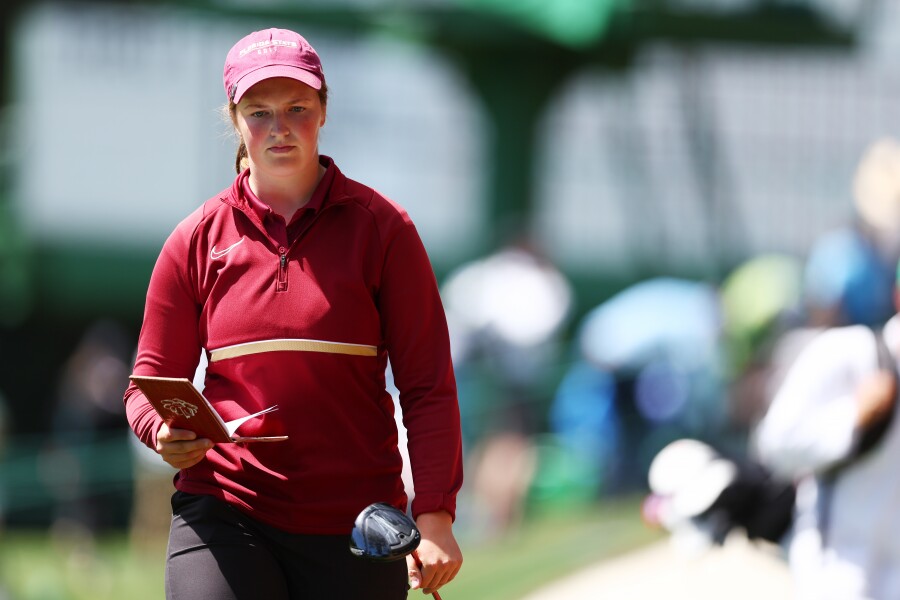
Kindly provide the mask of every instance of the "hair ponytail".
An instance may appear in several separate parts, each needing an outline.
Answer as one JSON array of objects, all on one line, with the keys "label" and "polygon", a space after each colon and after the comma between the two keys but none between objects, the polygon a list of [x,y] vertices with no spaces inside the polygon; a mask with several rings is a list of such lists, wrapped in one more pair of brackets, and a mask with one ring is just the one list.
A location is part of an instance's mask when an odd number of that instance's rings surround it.
[{"label": "hair ponytail", "polygon": [[236,172],[239,174],[249,166],[249,159],[246,146],[243,140],[241,139],[236,153],[235,166]]}]

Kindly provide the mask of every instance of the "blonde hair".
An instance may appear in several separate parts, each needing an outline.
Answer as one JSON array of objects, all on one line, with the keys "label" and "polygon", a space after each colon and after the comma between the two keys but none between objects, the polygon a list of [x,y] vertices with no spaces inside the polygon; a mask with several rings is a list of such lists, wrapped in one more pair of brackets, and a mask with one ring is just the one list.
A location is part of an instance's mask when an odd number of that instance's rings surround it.
[{"label": "blonde hair", "polygon": [[[236,172],[240,173],[249,166],[249,159],[246,146],[244,142],[238,134],[239,140],[239,144],[236,152],[235,165]],[[230,100],[222,109],[224,116],[230,120],[233,127],[236,123],[236,104]],[[327,107],[328,89],[326,84],[323,80],[321,88],[317,91],[320,102],[323,108]]]}]

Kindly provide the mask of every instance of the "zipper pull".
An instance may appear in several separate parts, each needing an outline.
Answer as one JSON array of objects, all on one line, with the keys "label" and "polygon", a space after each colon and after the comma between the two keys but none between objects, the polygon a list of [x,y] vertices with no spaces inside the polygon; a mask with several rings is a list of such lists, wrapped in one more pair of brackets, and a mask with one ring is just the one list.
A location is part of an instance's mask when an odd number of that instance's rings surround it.
[{"label": "zipper pull", "polygon": [[283,247],[278,248],[279,254],[279,262],[280,266],[278,270],[276,289],[279,291],[285,291],[287,288],[287,267],[286,269],[287,261],[287,249]]}]

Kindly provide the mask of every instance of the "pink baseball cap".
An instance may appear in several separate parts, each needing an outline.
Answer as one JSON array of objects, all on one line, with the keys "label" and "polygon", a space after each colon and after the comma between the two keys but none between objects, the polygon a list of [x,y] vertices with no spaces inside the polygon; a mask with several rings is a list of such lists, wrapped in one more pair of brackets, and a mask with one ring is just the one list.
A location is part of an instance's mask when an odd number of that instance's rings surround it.
[{"label": "pink baseball cap", "polygon": [[319,56],[305,38],[290,30],[271,28],[249,34],[236,43],[227,54],[224,69],[224,83],[226,94],[231,101],[237,104],[249,88],[263,80],[276,77],[288,77],[304,83],[317,90],[321,89],[324,79],[324,75]]}]

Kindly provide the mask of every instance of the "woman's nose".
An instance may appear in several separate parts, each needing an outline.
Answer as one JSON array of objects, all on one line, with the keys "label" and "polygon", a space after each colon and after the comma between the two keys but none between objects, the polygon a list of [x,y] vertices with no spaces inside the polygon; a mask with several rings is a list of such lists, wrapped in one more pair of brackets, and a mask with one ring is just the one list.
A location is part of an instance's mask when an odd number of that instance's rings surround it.
[{"label": "woman's nose", "polygon": [[286,120],[279,116],[274,116],[272,123],[272,133],[275,135],[282,135],[286,134],[288,130]]}]

